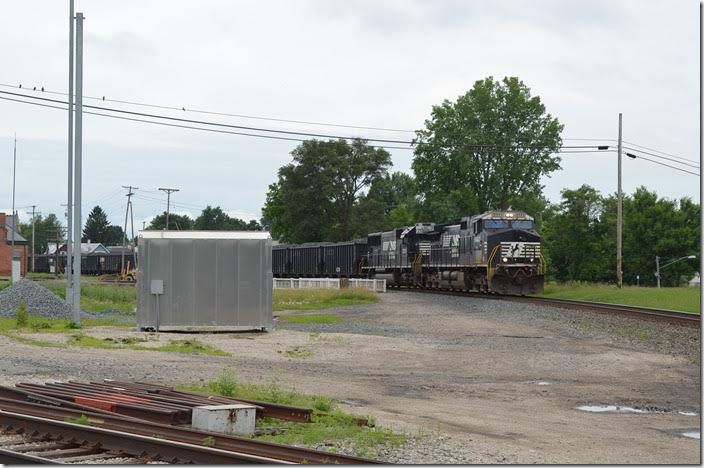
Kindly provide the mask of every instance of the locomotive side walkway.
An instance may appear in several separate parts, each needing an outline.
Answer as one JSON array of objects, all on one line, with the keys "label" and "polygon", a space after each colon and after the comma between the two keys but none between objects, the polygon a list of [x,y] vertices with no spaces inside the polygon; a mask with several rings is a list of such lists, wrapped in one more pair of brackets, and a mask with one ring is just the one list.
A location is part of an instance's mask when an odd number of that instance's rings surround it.
[{"label": "locomotive side walkway", "polygon": [[[283,386],[309,393],[323,393],[341,400],[348,410],[375,416],[378,424],[421,436],[421,441],[387,454],[386,460],[413,463],[454,462],[477,463],[700,463],[699,442],[680,434],[700,431],[699,329],[505,301],[406,293],[380,295],[381,303],[327,310],[344,318],[342,322],[321,324],[279,323],[277,331],[267,334],[225,334],[197,335],[201,341],[228,352],[232,356],[205,356],[126,350],[33,347],[0,336],[4,357],[0,364],[1,384],[56,379],[92,380],[107,377],[175,384],[213,380],[224,366],[234,367],[243,382],[263,382],[275,375]],[[587,412],[574,409],[582,405],[612,405],[644,412]],[[139,336],[138,332],[106,328],[85,331],[95,336]],[[191,336],[161,333],[160,341]]]}]

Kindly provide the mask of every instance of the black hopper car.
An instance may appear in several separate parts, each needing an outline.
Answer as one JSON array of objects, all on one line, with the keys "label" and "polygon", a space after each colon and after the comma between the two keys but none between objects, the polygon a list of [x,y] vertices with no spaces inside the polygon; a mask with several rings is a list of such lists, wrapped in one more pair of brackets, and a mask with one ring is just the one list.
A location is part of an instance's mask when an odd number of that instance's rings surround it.
[{"label": "black hopper car", "polygon": [[455,222],[442,224],[421,223],[388,231],[369,234],[366,239],[337,243],[309,243],[298,245],[279,245],[273,247],[272,266],[274,277],[353,277],[386,279],[389,286],[462,289],[520,295],[537,293],[543,290],[546,266],[540,247],[540,236],[535,230],[534,219],[524,212],[510,210],[490,211],[476,216],[464,217]]},{"label": "black hopper car", "polygon": [[[97,253],[93,254],[83,254],[81,260],[81,275],[92,275],[117,274],[122,271],[122,254],[118,253]],[[34,272],[49,273],[54,273],[58,262],[58,273],[64,273],[66,266],[66,255],[56,255],[45,254],[41,255],[36,255]],[[135,263],[135,257],[133,253],[129,253],[124,256],[125,267],[129,266],[134,267]],[[29,261],[31,266],[31,255]]]}]

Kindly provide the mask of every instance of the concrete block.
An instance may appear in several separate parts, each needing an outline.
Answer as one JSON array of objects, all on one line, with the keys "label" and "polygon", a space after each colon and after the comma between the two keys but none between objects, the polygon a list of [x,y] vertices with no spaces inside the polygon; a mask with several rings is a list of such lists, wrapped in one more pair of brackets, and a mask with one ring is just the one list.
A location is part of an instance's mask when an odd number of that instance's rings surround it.
[{"label": "concrete block", "polygon": [[203,430],[227,434],[250,434],[254,433],[255,427],[256,407],[252,405],[240,404],[234,404],[230,405],[214,405],[194,407],[192,411],[192,424],[193,428]]}]

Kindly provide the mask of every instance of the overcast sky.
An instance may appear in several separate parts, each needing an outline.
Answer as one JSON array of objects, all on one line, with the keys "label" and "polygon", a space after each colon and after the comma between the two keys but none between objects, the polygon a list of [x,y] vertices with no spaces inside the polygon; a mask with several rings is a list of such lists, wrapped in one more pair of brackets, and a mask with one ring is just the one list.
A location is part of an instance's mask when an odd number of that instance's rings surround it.
[{"label": "overcast sky", "polygon": [[[568,138],[616,139],[619,112],[624,113],[623,140],[699,161],[699,3],[694,0],[643,1],[412,0],[326,1],[174,1],[76,0],[76,11],[84,12],[84,94],[90,96],[244,115],[410,130],[421,128],[433,105],[467,92],[479,78],[518,76],[564,125],[565,144],[581,144]],[[100,203],[113,223],[123,224],[126,199],[122,184],[140,187],[134,206],[136,228],[165,208],[165,197],[157,187],[180,188],[172,197],[173,211],[197,216],[206,204],[217,205],[239,217],[258,219],[268,185],[276,180],[277,169],[288,161],[296,143],[165,127],[84,115],[83,215]],[[63,216],[67,193],[67,112],[0,100],[0,210],[11,207],[13,133],[18,137],[16,205],[22,216],[26,206],[37,205],[37,211]],[[0,84],[66,92],[68,85],[68,0],[3,1],[0,17]],[[587,183],[608,194],[616,191],[616,155],[612,154],[563,154],[562,169],[544,180],[546,196],[557,203],[561,190]],[[688,196],[699,202],[699,178],[641,160],[624,159],[623,191],[630,193],[641,184],[670,199]],[[113,107],[250,126],[332,134],[407,140],[411,133],[329,127],[191,113],[105,103]],[[412,151],[392,150],[394,170],[411,172]],[[36,92],[43,97],[61,99],[65,96]],[[0,91],[18,91],[0,85]]]}]

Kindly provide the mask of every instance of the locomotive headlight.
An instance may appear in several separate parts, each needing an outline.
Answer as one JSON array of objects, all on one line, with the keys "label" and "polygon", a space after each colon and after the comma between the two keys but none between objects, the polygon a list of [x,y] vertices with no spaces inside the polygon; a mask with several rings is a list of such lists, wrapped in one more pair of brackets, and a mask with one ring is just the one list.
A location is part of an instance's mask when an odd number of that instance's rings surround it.
[{"label": "locomotive headlight", "polygon": [[535,258],[530,258],[530,261],[531,263],[535,261]]},{"label": "locomotive headlight", "polygon": [[502,260],[504,263],[508,262],[508,258],[504,257],[503,256]]}]

